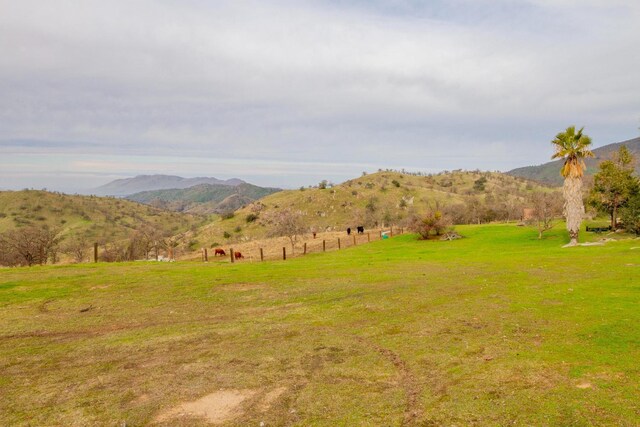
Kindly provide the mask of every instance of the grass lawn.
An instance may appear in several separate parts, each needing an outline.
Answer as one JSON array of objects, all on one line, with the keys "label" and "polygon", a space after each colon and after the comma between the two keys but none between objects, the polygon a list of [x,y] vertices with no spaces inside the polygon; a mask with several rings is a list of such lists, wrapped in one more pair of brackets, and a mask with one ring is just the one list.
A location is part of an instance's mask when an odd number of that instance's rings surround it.
[{"label": "grass lawn", "polygon": [[411,234],[327,254],[315,254],[282,262],[248,263],[133,263],[0,269],[0,425],[185,425],[208,425],[206,419],[171,412],[172,408],[224,390],[243,392],[244,399],[225,420],[224,425],[373,425],[638,425],[640,408],[640,239],[609,242],[604,246],[560,248],[567,240],[563,229],[552,230],[539,242],[536,230],[506,225],[457,227],[466,238],[453,242],[419,241]]}]

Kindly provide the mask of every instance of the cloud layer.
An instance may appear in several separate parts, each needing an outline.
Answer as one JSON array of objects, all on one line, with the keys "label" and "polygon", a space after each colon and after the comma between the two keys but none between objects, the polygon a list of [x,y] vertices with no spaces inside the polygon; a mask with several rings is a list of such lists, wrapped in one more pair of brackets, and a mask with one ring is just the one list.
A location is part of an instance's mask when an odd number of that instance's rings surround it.
[{"label": "cloud layer", "polygon": [[[566,0],[463,0],[423,2],[409,0],[295,1],[67,1],[45,2],[0,0],[0,186],[39,186],[38,179],[46,174],[49,185],[67,186],[84,173],[86,185],[103,182],[105,177],[158,172],[245,178],[269,185],[296,186],[314,183],[323,178],[341,180],[378,167],[401,167],[433,171],[458,168],[507,169],[548,160],[552,135],[570,124],[585,125],[598,146],[636,136],[640,117],[640,56],[636,53],[640,36],[640,5],[634,1]],[[16,172],[16,163],[26,168]]]}]

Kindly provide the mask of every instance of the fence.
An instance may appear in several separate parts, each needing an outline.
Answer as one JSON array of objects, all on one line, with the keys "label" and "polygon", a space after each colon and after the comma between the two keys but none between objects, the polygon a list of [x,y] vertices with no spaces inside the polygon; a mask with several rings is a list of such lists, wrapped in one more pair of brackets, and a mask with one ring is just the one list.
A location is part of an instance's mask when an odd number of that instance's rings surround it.
[{"label": "fence", "polygon": [[204,247],[201,251],[201,259],[205,262],[211,261],[244,262],[258,262],[280,260],[285,260],[313,253],[320,253],[346,249],[397,235],[404,234],[404,229],[392,227],[388,229],[369,230],[359,234],[354,231],[349,235],[345,232],[337,236],[323,236],[319,235],[313,239],[308,239],[297,243],[295,253],[292,249],[291,244],[274,244],[266,245],[256,242],[241,244],[226,248],[216,248],[224,250],[225,255],[216,255],[214,248],[208,249]]}]

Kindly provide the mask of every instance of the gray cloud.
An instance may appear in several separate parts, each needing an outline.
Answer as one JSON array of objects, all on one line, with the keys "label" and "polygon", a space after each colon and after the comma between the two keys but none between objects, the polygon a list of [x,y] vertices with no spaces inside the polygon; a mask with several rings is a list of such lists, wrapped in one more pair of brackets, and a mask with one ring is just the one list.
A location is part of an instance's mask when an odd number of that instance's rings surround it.
[{"label": "gray cloud", "polygon": [[[78,155],[87,163],[93,162],[96,181],[108,173],[117,176],[139,172],[252,177],[265,184],[298,186],[325,177],[336,180],[358,174],[356,167],[403,167],[426,170],[465,168],[505,169],[548,160],[550,138],[569,124],[585,125],[598,146],[636,136],[640,111],[640,85],[637,77],[640,6],[634,1],[598,0],[468,0],[421,2],[408,0],[344,1],[123,2],[73,1],[42,2],[0,0],[0,164],[4,170],[19,156],[23,166],[42,171],[54,183],[58,174],[88,173],[78,169]],[[99,163],[105,155],[137,159],[125,171],[114,167],[118,160]],[[36,176],[19,180],[15,173],[4,172],[2,180],[38,186]],[[206,158],[213,160],[187,168],[182,167],[179,159]],[[32,157],[50,153],[58,164],[42,165]],[[175,165],[162,159],[175,158]]]}]

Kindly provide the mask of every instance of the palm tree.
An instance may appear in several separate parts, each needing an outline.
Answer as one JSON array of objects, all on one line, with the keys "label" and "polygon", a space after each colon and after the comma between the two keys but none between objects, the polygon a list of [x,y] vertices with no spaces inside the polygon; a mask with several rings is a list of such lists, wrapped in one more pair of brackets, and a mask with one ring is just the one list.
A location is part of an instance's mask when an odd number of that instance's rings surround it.
[{"label": "palm tree", "polygon": [[552,143],[555,147],[556,151],[552,158],[564,159],[564,163],[561,169],[561,175],[565,178],[563,188],[563,193],[565,201],[564,208],[564,213],[566,220],[566,226],[569,233],[570,241],[569,245],[577,245],[580,225],[584,215],[584,206],[582,196],[582,179],[586,166],[583,159],[587,157],[593,157],[593,153],[588,148],[592,141],[590,137],[582,133],[584,128],[582,128],[576,132],[575,126],[570,126],[563,132],[558,133]]}]

